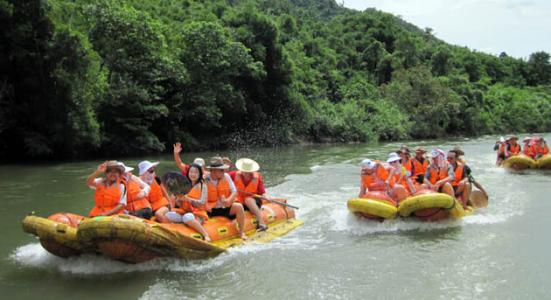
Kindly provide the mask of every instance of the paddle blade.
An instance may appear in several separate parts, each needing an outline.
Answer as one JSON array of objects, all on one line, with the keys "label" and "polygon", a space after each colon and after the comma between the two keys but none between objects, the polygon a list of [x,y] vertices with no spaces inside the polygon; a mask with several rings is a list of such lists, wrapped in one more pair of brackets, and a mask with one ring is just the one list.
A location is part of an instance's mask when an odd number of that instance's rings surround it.
[{"label": "paddle blade", "polygon": [[191,188],[191,184],[189,180],[184,176],[180,173],[172,171],[164,174],[161,178],[162,183],[168,191],[170,193],[177,195],[184,195],[188,193]]},{"label": "paddle blade", "polygon": [[470,195],[470,201],[474,207],[478,208],[482,208],[487,207],[488,203],[488,199],[485,194],[481,191],[477,190],[473,191],[472,191]]}]

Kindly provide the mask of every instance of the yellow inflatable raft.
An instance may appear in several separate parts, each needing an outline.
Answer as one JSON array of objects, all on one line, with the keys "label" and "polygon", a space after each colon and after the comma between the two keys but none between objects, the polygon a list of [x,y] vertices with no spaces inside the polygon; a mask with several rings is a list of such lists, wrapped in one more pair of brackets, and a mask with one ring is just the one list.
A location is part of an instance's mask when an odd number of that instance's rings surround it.
[{"label": "yellow inflatable raft", "polygon": [[459,201],[449,195],[442,193],[436,193],[428,191],[423,191],[413,196],[407,198],[400,203],[398,207],[398,212],[401,217],[410,217],[412,214],[422,220],[429,221],[435,221],[451,217],[456,218],[460,218],[466,215],[471,214],[474,210],[470,207],[465,210]]},{"label": "yellow inflatable raft", "polygon": [[363,197],[359,198],[355,198],[348,200],[347,205],[348,209],[352,212],[358,215],[373,219],[388,219],[395,218],[397,214],[397,210],[396,203],[390,198],[382,192],[368,192]]},{"label": "yellow inflatable raft", "polygon": [[532,158],[522,154],[518,155],[512,156],[505,160],[502,164],[503,167],[510,168],[516,170],[522,170],[526,169],[537,168],[537,162],[533,159]]},{"label": "yellow inflatable raft", "polygon": [[[80,217],[78,224],[67,225],[63,223],[34,216],[28,216],[23,221],[23,227],[25,231],[37,235],[44,248],[53,254],[64,257],[81,254],[87,252],[96,252],[110,258],[132,263],[137,263],[160,257],[176,257],[188,259],[195,259],[211,257],[219,254],[228,248],[243,243],[239,235],[236,222],[223,217],[215,217],[205,221],[204,226],[213,241],[209,243],[205,242],[200,234],[183,224],[175,224],[159,223],[126,215],[115,215],[117,216],[86,218]],[[250,240],[258,242],[266,242],[283,235],[301,225],[302,221],[295,219],[295,214],[293,209],[276,204],[265,203],[262,210],[263,216],[269,229],[263,232],[256,232],[256,220],[250,213],[246,212],[245,230]],[[51,240],[55,242],[55,247],[44,246],[51,244]]]},{"label": "yellow inflatable raft", "polygon": [[547,154],[539,158],[536,162],[538,168],[541,169],[551,169],[551,155]]}]

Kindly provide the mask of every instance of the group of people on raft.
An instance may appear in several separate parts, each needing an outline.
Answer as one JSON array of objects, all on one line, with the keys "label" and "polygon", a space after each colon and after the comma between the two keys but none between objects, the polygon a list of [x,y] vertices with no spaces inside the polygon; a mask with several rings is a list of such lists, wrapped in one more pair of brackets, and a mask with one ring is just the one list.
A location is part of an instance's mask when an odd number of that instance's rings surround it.
[{"label": "group of people on raft", "polygon": [[411,157],[408,146],[402,146],[400,150],[389,153],[386,162],[368,159],[364,159],[361,163],[361,180],[359,197],[364,197],[367,192],[374,191],[384,192],[399,205],[400,202],[422,190],[430,190],[448,194],[461,202],[465,209],[469,203],[469,196],[473,185],[479,189],[483,194],[487,196],[486,190],[471,176],[471,170],[462,158],[464,153],[458,146],[446,153],[442,150],[437,148],[428,153],[421,147],[414,149],[415,156]]},{"label": "group of people on raft", "polygon": [[265,231],[267,227],[261,215],[262,199],[270,199],[266,193],[262,177],[258,171],[260,167],[258,163],[248,158],[242,158],[236,161],[235,166],[238,170],[232,170],[232,163],[229,158],[212,157],[207,166],[202,158],[197,158],[189,165],[182,162],[180,158],[182,147],[180,143],[175,143],[173,152],[176,165],[192,186],[191,190],[185,195],[170,195],[154,172],[159,162],[142,161],[138,165],[138,176],[133,174],[134,169],[118,161],[107,161],[99,165],[95,171],[89,175],[86,183],[90,188],[95,190],[95,205],[89,215],[90,217],[128,214],[147,219],[154,216],[157,222],[172,223],[184,223],[202,234],[206,242],[210,242],[211,238],[203,226],[204,222],[210,217],[223,216],[232,220],[237,219],[242,240],[247,238],[244,232],[245,218],[244,210],[248,210],[257,218],[258,231]]},{"label": "group of people on raft", "polygon": [[522,148],[518,141],[518,136],[512,135],[505,139],[503,137],[496,141],[494,148],[494,151],[497,151],[497,157],[496,164],[499,165],[504,161],[510,157],[518,155],[524,155],[533,159],[536,160],[542,156],[549,154],[549,149],[547,144],[545,140],[541,137],[537,136],[530,137],[526,137],[522,140],[524,145]]}]

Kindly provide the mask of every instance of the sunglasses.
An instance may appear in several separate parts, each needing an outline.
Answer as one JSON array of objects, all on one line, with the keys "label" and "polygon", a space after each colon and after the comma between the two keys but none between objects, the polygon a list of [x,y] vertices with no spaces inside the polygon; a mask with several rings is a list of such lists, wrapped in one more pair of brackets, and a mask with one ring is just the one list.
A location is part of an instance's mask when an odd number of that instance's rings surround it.
[{"label": "sunglasses", "polygon": [[154,167],[153,169],[148,170],[149,173],[154,173],[155,171]]}]

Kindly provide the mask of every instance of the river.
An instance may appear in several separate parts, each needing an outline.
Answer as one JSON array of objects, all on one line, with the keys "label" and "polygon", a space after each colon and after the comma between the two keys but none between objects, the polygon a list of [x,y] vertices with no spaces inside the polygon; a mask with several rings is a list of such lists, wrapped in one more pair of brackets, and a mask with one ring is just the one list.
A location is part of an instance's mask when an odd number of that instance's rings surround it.
[{"label": "river", "polygon": [[[398,219],[380,223],[358,219],[347,211],[346,201],[357,194],[359,186],[359,162],[366,157],[384,159],[389,151],[396,150],[402,143],[339,145],[294,146],[271,149],[251,149],[228,153],[232,158],[249,156],[260,163],[270,194],[288,198],[291,203],[300,207],[298,217],[306,223],[289,234],[268,244],[251,244],[233,249],[213,259],[191,262],[175,259],[160,259],[137,265],[129,265],[94,256],[62,259],[47,253],[35,239],[21,231],[21,219],[32,210],[42,217],[62,210],[86,215],[93,203],[93,193],[83,183],[100,161],[48,164],[10,165],[0,166],[0,224],[2,228],[2,241],[0,245],[0,292],[3,299],[206,299],[307,299],[407,298],[412,299],[485,299],[536,299],[547,298],[551,293],[551,260],[548,255],[551,248],[551,200],[551,174],[534,171],[515,173],[494,166],[495,154],[492,150],[495,135],[474,139],[407,142],[411,149],[419,144],[428,149],[438,145],[447,150],[458,144],[466,153],[466,159],[475,177],[486,189],[490,196],[489,206],[461,220],[432,223]],[[160,172],[174,169],[171,155],[147,156],[147,160],[161,160]],[[181,158],[188,163],[196,156],[207,157],[215,153],[184,153]],[[141,159],[125,159],[127,165],[135,166]]]}]

